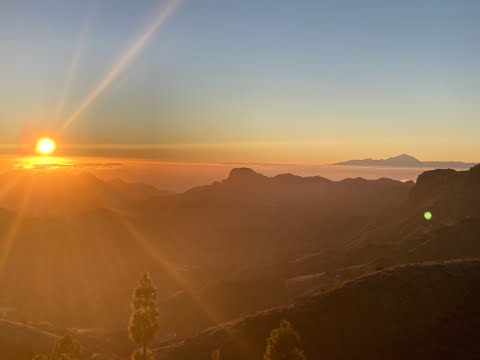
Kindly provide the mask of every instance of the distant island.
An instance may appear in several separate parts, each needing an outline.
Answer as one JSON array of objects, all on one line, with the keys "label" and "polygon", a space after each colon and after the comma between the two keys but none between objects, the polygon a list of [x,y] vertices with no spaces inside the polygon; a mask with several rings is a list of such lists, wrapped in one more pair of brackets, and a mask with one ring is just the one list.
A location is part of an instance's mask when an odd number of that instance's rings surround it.
[{"label": "distant island", "polygon": [[341,162],[336,163],[332,165],[368,166],[374,166],[397,167],[428,168],[446,168],[467,169],[472,167],[476,165],[475,163],[468,163],[457,161],[421,161],[410,155],[403,154],[398,156],[397,156],[386,159],[374,159],[352,160]]}]

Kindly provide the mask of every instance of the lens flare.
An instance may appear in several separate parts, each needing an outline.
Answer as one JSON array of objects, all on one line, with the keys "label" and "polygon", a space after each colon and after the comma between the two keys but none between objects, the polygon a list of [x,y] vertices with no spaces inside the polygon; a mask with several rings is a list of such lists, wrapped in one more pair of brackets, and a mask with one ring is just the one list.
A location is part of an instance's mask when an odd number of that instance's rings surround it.
[{"label": "lens flare", "polygon": [[57,106],[55,112],[55,117],[56,121],[60,121],[64,111],[65,104],[76,75],[79,64],[85,49],[87,37],[88,37],[90,29],[90,19],[89,17],[80,32],[79,38],[74,52],[72,61],[70,65],[61,95]]},{"label": "lens flare", "polygon": [[54,153],[56,149],[56,143],[53,139],[46,137],[45,137],[38,140],[36,146],[36,152],[40,155],[47,156],[45,155],[50,155]]},{"label": "lens flare", "polygon": [[425,220],[429,221],[430,220],[432,219],[432,213],[429,211],[428,211],[424,213],[424,216]]},{"label": "lens flare", "polygon": [[90,91],[71,115],[66,119],[61,128],[64,130],[69,127],[90,104],[126,69],[141,52],[159,29],[176,9],[181,0],[170,0],[155,19],[127,50],[122,55],[96,86]]}]

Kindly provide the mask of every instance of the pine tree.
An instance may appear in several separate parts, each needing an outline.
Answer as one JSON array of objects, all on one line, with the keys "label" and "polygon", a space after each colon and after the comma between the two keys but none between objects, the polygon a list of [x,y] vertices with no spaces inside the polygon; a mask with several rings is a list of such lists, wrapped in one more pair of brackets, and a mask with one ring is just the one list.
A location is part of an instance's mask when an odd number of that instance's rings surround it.
[{"label": "pine tree", "polygon": [[222,359],[222,355],[220,349],[216,349],[216,350],[212,352],[212,360],[220,360]]},{"label": "pine tree", "polygon": [[80,354],[80,347],[79,343],[74,340],[70,335],[66,335],[61,338],[55,342],[51,356],[51,360],[75,359],[79,358]]},{"label": "pine tree", "polygon": [[140,347],[132,354],[132,360],[151,360],[153,357],[151,352],[149,351],[148,346],[154,338],[154,337],[159,325],[158,312],[156,301],[157,293],[156,289],[153,284],[149,273],[143,275],[138,286],[134,291],[131,305],[132,311],[128,329],[131,340]]},{"label": "pine tree", "polygon": [[268,339],[267,340],[267,346],[264,355],[264,360],[305,360],[306,358],[301,346],[301,340],[300,336],[292,326],[290,322],[283,320],[278,328],[272,330]]},{"label": "pine tree", "polygon": [[72,336],[66,335],[55,341],[52,352],[49,356],[43,354],[39,354],[34,356],[33,360],[75,360],[79,359],[81,350],[78,342],[74,340]]},{"label": "pine tree", "polygon": [[148,348],[145,353],[144,350],[145,349],[140,348],[136,350],[135,350],[133,354],[132,355],[131,360],[154,360],[154,357],[152,352]]},{"label": "pine tree", "polygon": [[47,355],[42,354],[38,354],[34,356],[32,360],[49,360]]}]

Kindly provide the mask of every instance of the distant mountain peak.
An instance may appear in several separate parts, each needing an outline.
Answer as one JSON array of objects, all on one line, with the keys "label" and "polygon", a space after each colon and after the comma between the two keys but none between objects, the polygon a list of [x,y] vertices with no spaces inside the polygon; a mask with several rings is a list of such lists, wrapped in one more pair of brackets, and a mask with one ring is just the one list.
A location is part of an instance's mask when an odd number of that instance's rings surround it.
[{"label": "distant mountain peak", "polygon": [[416,162],[420,162],[419,160],[412,156],[407,154],[402,154],[400,155],[388,158],[387,161],[407,161]]},{"label": "distant mountain peak", "polygon": [[241,167],[239,168],[233,168],[230,172],[230,176],[247,175],[259,174],[252,169],[247,167]]},{"label": "distant mountain peak", "polygon": [[261,174],[256,172],[252,169],[247,167],[242,167],[240,168],[233,168],[230,172],[228,179],[229,180],[238,180],[243,181],[241,180],[255,179],[261,178],[265,177]]},{"label": "distant mountain peak", "polygon": [[352,160],[336,163],[332,165],[368,166],[400,167],[433,168],[443,168],[466,169],[470,168],[476,165],[475,163],[468,163],[457,161],[421,161],[411,155],[404,154],[384,159],[371,159],[371,158],[360,160]]}]

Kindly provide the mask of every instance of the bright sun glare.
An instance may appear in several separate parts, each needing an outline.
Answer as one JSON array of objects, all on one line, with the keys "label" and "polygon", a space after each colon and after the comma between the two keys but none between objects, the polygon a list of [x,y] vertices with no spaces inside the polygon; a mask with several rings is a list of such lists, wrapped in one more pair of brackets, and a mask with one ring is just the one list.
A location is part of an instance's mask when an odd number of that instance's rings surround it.
[{"label": "bright sun glare", "polygon": [[46,137],[45,137],[38,140],[36,146],[36,152],[41,155],[49,155],[53,154],[56,149],[56,143],[53,139]]}]

